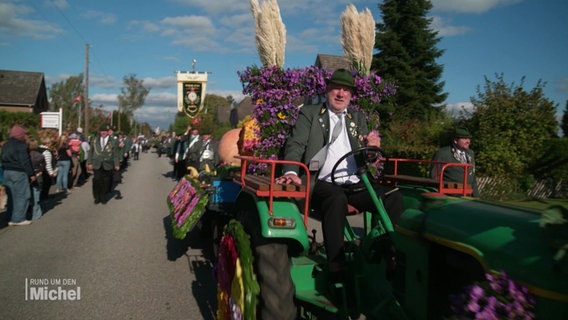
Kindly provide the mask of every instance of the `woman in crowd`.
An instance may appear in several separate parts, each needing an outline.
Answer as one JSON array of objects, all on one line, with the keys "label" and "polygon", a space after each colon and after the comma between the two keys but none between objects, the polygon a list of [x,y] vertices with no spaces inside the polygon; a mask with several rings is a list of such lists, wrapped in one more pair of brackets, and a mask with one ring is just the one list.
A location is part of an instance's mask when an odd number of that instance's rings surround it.
[{"label": "woman in crowd", "polygon": [[69,192],[68,187],[68,180],[71,163],[71,159],[72,153],[68,145],[67,139],[67,135],[62,135],[59,140],[57,148],[57,166],[58,172],[56,182],[56,192]]},{"label": "woman in crowd", "polygon": [[45,169],[42,176],[43,180],[43,184],[40,196],[40,201],[46,200],[48,197],[50,188],[53,184],[54,180],[57,176],[57,167],[56,158],[52,149],[52,138],[48,136],[41,137],[41,143],[38,149],[42,154],[46,162]]},{"label": "woman in crowd", "polygon": [[42,174],[45,169],[46,164],[44,158],[42,154],[39,150],[39,146],[37,141],[29,132],[26,136],[26,141],[30,157],[32,167],[36,178],[35,181],[31,182],[31,191],[32,199],[31,197],[32,216],[31,220],[36,220],[40,219],[43,214],[42,209],[40,203],[40,194],[43,187],[43,181]]}]

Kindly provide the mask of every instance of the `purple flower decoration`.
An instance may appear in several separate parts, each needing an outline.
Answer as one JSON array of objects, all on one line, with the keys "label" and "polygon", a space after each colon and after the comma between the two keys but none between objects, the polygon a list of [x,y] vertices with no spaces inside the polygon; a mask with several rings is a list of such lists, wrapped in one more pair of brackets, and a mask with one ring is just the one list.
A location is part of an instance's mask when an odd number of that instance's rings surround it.
[{"label": "purple flower decoration", "polygon": [[500,273],[494,274],[486,273],[486,281],[466,287],[465,292],[460,295],[451,295],[450,299],[452,302],[452,311],[457,318],[478,319],[525,319],[530,320],[534,319],[535,298],[530,294],[527,288],[509,278],[505,272],[501,271]]}]

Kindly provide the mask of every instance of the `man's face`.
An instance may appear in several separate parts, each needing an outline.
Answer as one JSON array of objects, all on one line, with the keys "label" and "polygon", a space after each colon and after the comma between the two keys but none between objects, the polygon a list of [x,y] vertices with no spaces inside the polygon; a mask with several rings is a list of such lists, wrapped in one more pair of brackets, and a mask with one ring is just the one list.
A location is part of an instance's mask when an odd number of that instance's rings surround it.
[{"label": "man's face", "polygon": [[196,136],[199,134],[199,133],[197,129],[193,129],[191,132],[191,135]]},{"label": "man's face", "polygon": [[108,135],[108,131],[104,130],[102,131],[100,131],[100,135],[103,139],[104,138]]},{"label": "man's face", "polygon": [[470,138],[454,138],[454,145],[459,149],[464,151],[469,149],[469,147],[471,140]]},{"label": "man's face", "polygon": [[329,83],[327,86],[326,97],[326,101],[328,106],[332,112],[337,113],[344,111],[348,107],[352,95],[351,88],[347,86],[333,83]]}]

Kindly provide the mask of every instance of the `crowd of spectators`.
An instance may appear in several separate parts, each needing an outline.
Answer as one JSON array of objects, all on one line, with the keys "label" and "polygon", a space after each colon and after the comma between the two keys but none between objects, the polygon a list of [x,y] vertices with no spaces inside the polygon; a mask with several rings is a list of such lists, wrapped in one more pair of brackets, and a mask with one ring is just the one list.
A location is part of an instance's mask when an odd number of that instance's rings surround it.
[{"label": "crowd of spectators", "polygon": [[[81,127],[59,135],[52,129],[39,129],[32,134],[29,129],[15,123],[10,129],[8,137],[5,141],[0,141],[1,160],[0,165],[0,213],[3,212],[9,226],[19,226],[28,225],[42,217],[47,202],[53,197],[61,198],[61,195],[68,195],[85,184],[91,174],[87,169],[87,159],[93,136],[85,136]],[[122,180],[122,173],[127,167],[131,153],[137,160],[143,142],[136,138],[131,138],[126,135],[115,135],[112,130],[108,130],[112,139],[116,139],[122,153],[119,171],[113,182],[117,183]]]}]

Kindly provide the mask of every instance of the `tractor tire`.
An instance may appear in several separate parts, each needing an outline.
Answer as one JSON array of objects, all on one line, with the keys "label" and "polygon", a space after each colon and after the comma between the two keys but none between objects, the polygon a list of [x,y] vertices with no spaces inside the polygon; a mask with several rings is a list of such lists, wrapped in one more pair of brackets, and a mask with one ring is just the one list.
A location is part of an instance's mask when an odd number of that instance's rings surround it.
[{"label": "tractor tire", "polygon": [[269,320],[271,319],[292,320],[296,319],[297,314],[296,307],[294,303],[295,288],[291,276],[291,263],[288,256],[287,249],[287,245],[276,243],[269,243],[256,246],[254,250],[255,254],[256,275],[260,286],[260,302],[257,310],[259,319]]}]

